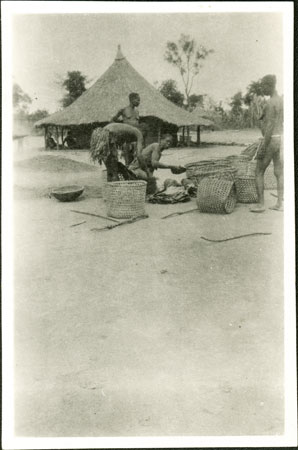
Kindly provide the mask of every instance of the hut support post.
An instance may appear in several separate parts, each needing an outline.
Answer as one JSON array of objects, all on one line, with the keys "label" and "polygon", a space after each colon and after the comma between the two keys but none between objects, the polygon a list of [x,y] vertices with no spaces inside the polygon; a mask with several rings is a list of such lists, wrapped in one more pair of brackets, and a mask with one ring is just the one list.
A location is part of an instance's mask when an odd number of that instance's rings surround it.
[{"label": "hut support post", "polygon": [[59,150],[59,128],[60,127],[56,126],[56,132],[57,146],[57,150]]},{"label": "hut support post", "polygon": [[182,132],[182,137],[183,145],[185,145],[185,128],[183,125]]},{"label": "hut support post", "polygon": [[46,151],[47,149],[47,134],[48,128],[46,125],[44,128],[44,145]]},{"label": "hut support post", "polygon": [[61,135],[62,145],[62,149],[64,149],[64,130],[62,126],[61,129]]},{"label": "hut support post", "polygon": [[200,133],[200,126],[197,126],[197,144],[199,147],[201,142]]},{"label": "hut support post", "polygon": [[191,146],[190,145],[190,130],[188,125],[187,127],[187,147]]}]

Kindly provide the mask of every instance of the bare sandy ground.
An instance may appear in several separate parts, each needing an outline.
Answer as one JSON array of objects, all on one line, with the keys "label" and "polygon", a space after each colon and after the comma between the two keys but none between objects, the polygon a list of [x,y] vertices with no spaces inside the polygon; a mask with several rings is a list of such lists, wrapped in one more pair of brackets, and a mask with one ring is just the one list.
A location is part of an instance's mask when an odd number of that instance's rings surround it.
[{"label": "bare sandy ground", "polygon": [[[100,197],[100,168],[98,171],[71,175],[67,179],[54,174],[16,174],[15,221],[15,338],[16,434],[20,436],[131,436],[186,435],[264,435],[282,434],[283,427],[283,214],[269,210],[259,215],[250,214],[248,205],[239,205],[231,215],[202,214],[197,212],[164,220],[160,217],[173,212],[195,208],[195,201],[178,205],[145,205],[149,219],[101,233],[90,230],[108,224],[105,220],[71,213],[71,208],[105,215],[105,204]],[[45,196],[50,186],[76,182],[98,188],[75,203],[61,203]],[[201,236],[218,239],[254,232],[271,232],[271,236],[255,236],[217,244],[204,241]],[[195,160],[199,154],[193,149],[166,152],[165,158]],[[241,148],[213,148],[212,157],[227,151],[231,155]],[[167,171],[158,171],[160,178],[174,177]],[[267,190],[266,197],[267,206],[275,201]],[[210,149],[200,149],[200,157],[205,158]],[[69,226],[85,220],[84,224],[73,228]],[[80,154],[76,160],[83,160],[86,156]]]}]

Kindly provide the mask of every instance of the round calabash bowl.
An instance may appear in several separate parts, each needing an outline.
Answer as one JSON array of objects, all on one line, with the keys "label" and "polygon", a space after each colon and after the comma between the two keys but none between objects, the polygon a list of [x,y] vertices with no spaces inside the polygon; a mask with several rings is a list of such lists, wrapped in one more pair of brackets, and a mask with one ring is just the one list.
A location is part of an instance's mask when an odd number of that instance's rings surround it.
[{"label": "round calabash bowl", "polygon": [[51,196],[55,197],[58,200],[62,202],[69,202],[74,201],[80,197],[84,190],[84,187],[75,185],[71,185],[73,186],[67,186],[58,188],[51,191]]}]

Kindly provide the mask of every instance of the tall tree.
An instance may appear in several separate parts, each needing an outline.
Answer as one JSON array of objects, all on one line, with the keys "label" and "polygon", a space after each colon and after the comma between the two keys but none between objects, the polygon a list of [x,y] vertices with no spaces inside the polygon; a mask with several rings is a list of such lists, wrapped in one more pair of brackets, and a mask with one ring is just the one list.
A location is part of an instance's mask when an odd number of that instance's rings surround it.
[{"label": "tall tree", "polygon": [[14,83],[13,86],[13,104],[14,112],[18,114],[26,114],[29,106],[32,102],[32,100],[28,94],[26,94],[18,84]]},{"label": "tall tree", "polygon": [[86,86],[85,86],[88,81],[86,76],[79,71],[68,71],[67,76],[63,79],[62,83],[62,87],[68,92],[61,101],[62,106],[65,107],[69,106],[72,103],[84,92],[86,91]]},{"label": "tall tree", "polygon": [[247,91],[244,97],[244,102],[246,105],[250,105],[250,104],[256,96],[260,96],[262,97],[264,96],[262,83],[261,80],[257,80],[259,81],[254,81],[250,83],[251,84],[247,87]]},{"label": "tall tree", "polygon": [[242,109],[243,101],[242,92],[239,91],[232,97],[230,102],[231,110],[231,114],[234,116],[238,116],[242,115],[243,110]]},{"label": "tall tree", "polygon": [[191,39],[189,35],[181,34],[181,35],[177,43],[168,41],[166,46],[165,59],[167,61],[179,70],[182,80],[184,88],[187,107],[189,107],[189,99],[195,77],[198,75],[203,65],[202,63],[213,50],[211,49],[207,49],[203,46],[196,43],[194,39]]},{"label": "tall tree", "polygon": [[176,81],[172,80],[173,79],[169,79],[164,81],[163,81],[158,89],[163,96],[173,103],[181,107],[183,106],[184,99],[184,95],[178,90]]},{"label": "tall tree", "polygon": [[250,127],[256,126],[260,125],[259,120],[266,104],[266,100],[264,96],[262,81],[260,80],[251,82],[249,86],[247,87],[247,91],[244,97],[244,102],[249,108],[249,115]]},{"label": "tall tree", "polygon": [[201,95],[193,94],[189,96],[189,105],[188,105],[190,110],[192,110],[198,106],[202,107],[203,109],[204,103],[204,95]]}]

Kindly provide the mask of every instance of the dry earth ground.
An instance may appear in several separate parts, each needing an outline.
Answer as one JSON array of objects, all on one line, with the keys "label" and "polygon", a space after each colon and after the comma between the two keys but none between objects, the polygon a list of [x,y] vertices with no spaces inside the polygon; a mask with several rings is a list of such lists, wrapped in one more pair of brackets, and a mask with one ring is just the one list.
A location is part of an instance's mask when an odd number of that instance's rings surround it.
[{"label": "dry earth ground", "polygon": [[[105,204],[100,197],[100,169],[94,171],[71,174],[40,173],[18,170],[15,175],[14,234],[15,375],[16,435],[21,436],[137,436],[180,435],[268,435],[283,434],[283,214],[269,210],[259,215],[250,214],[248,205],[239,205],[231,215],[215,215],[196,212],[163,220],[161,216],[195,207],[195,201],[178,205],[146,205],[149,219],[101,233],[89,229],[107,225],[105,220],[71,213],[71,208],[105,215]],[[243,147],[168,150],[163,160],[184,162],[240,152]],[[50,187],[74,182],[89,186],[84,196],[76,203],[61,203],[45,196]],[[271,232],[271,236],[254,236],[222,243],[212,243],[202,240],[201,236],[217,239],[253,232]],[[87,162],[87,152],[68,152],[68,158]],[[173,178],[169,171],[158,171],[158,177]],[[267,205],[275,201],[266,191]],[[84,224],[73,228],[69,226],[85,220]]]}]

